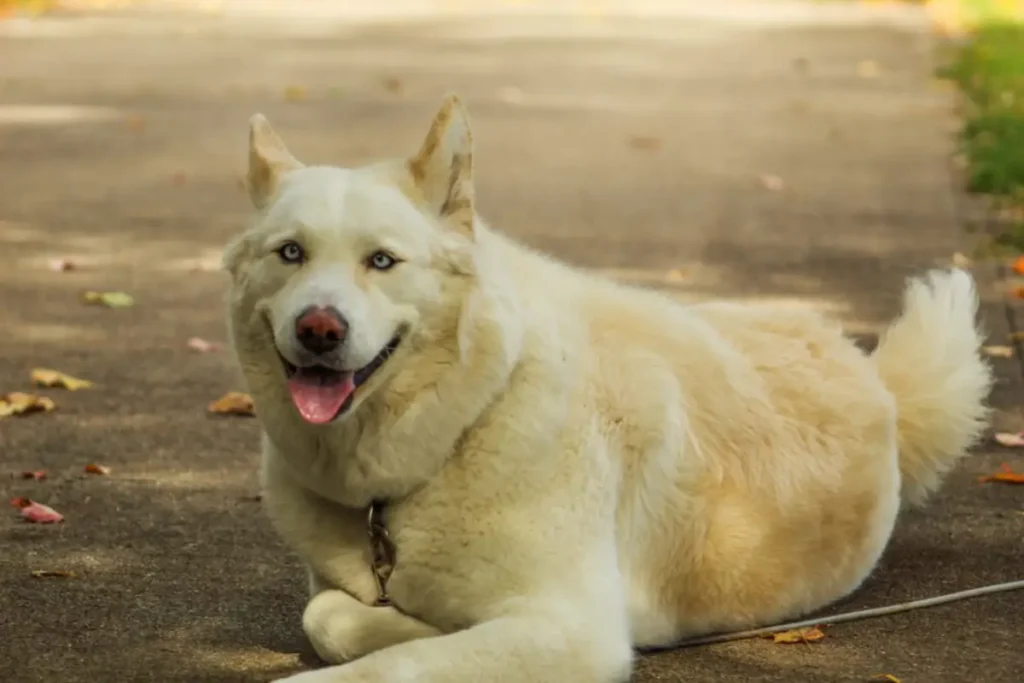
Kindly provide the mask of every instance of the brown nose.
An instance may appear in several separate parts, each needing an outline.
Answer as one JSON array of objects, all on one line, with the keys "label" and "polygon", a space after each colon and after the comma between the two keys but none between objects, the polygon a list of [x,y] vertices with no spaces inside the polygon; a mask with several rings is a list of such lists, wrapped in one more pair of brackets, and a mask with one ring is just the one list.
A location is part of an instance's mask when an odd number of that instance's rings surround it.
[{"label": "brown nose", "polygon": [[342,344],[347,333],[348,325],[341,313],[333,307],[310,306],[299,314],[296,320],[296,335],[300,343],[309,351],[316,354],[325,354],[335,350]]}]

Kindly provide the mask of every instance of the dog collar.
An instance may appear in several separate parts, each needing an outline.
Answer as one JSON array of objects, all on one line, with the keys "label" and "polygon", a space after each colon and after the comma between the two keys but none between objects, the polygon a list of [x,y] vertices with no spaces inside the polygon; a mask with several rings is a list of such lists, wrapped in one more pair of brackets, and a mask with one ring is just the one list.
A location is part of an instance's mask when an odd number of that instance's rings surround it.
[{"label": "dog collar", "polygon": [[383,520],[384,502],[379,500],[373,500],[367,509],[367,527],[371,556],[371,569],[377,586],[378,594],[374,606],[388,606],[392,604],[387,591],[387,582],[394,569],[396,551],[395,544],[391,539]]}]

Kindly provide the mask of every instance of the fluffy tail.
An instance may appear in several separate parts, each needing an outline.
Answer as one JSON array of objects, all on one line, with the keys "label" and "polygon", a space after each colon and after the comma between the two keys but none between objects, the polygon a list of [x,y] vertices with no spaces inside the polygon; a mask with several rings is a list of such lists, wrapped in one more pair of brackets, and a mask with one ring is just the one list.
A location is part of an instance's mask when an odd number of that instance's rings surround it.
[{"label": "fluffy tail", "polygon": [[902,496],[910,504],[920,504],[941,484],[943,477],[978,439],[987,425],[989,411],[985,404],[993,381],[991,367],[981,358],[980,347],[984,338],[977,324],[978,297],[972,277],[962,269],[933,271],[909,282],[904,294],[903,314],[884,332],[874,356],[882,380],[894,396],[897,404],[899,464],[903,482]]}]

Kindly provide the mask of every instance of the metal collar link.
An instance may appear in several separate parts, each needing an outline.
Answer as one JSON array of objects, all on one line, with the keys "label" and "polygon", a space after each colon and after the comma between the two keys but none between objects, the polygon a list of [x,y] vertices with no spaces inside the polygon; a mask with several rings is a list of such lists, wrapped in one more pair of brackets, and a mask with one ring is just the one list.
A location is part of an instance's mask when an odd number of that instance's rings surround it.
[{"label": "metal collar link", "polygon": [[388,580],[394,569],[395,563],[396,548],[383,521],[384,502],[375,500],[368,506],[367,525],[371,555],[371,568],[378,590],[378,596],[374,606],[387,606],[392,604],[386,588]]}]

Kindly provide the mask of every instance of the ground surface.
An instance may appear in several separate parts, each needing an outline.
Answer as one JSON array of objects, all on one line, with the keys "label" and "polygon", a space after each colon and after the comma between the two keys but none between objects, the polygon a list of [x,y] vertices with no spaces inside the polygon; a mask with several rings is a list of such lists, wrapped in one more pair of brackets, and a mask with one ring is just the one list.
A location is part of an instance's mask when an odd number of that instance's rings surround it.
[{"label": "ground surface", "polygon": [[[0,478],[0,494],[34,497],[66,514],[60,527],[22,524],[13,509],[0,517],[0,680],[21,683],[107,681],[264,681],[301,668],[309,659],[299,625],[305,583],[295,560],[273,536],[255,501],[256,422],[206,416],[206,402],[241,384],[225,354],[195,354],[184,347],[189,336],[223,339],[221,300],[226,278],[213,269],[221,246],[244,222],[248,205],[236,182],[245,160],[246,119],[263,110],[304,161],[351,163],[412,151],[443,92],[456,89],[467,100],[475,125],[482,210],[494,224],[571,262],[691,297],[761,297],[833,311],[857,333],[872,333],[897,310],[902,277],[965,248],[960,223],[967,206],[949,173],[953,94],[931,83],[932,43],[916,10],[803,5],[789,2],[677,2],[665,16],[654,7],[633,18],[596,18],[571,9],[548,18],[518,2],[511,17],[425,15],[412,22],[343,21],[347,2],[318,17],[305,0],[269,23],[251,24],[239,1],[214,14],[0,23],[0,388],[27,389],[29,368],[46,365],[98,382],[91,392],[47,392],[60,403],[56,413],[0,421],[0,462],[5,471],[47,469],[46,483]],[[641,658],[636,681],[861,681],[888,672],[908,683],[1017,682],[1023,666],[1024,591],[829,629],[830,638],[816,645],[782,646],[758,640]],[[1015,455],[985,445],[951,476],[945,491],[926,509],[905,515],[879,570],[844,608],[887,604],[1024,576],[1024,489],[975,481]],[[1020,373],[1014,360],[999,360],[998,425],[1020,428]],[[78,296],[85,289],[130,291],[138,305],[121,311],[82,306]],[[987,320],[996,344],[1006,333],[999,287],[983,265]],[[73,569],[75,579],[32,579],[35,569]],[[55,274],[46,265],[54,257],[75,259],[80,270]],[[114,468],[107,478],[79,474],[89,461]]]}]

